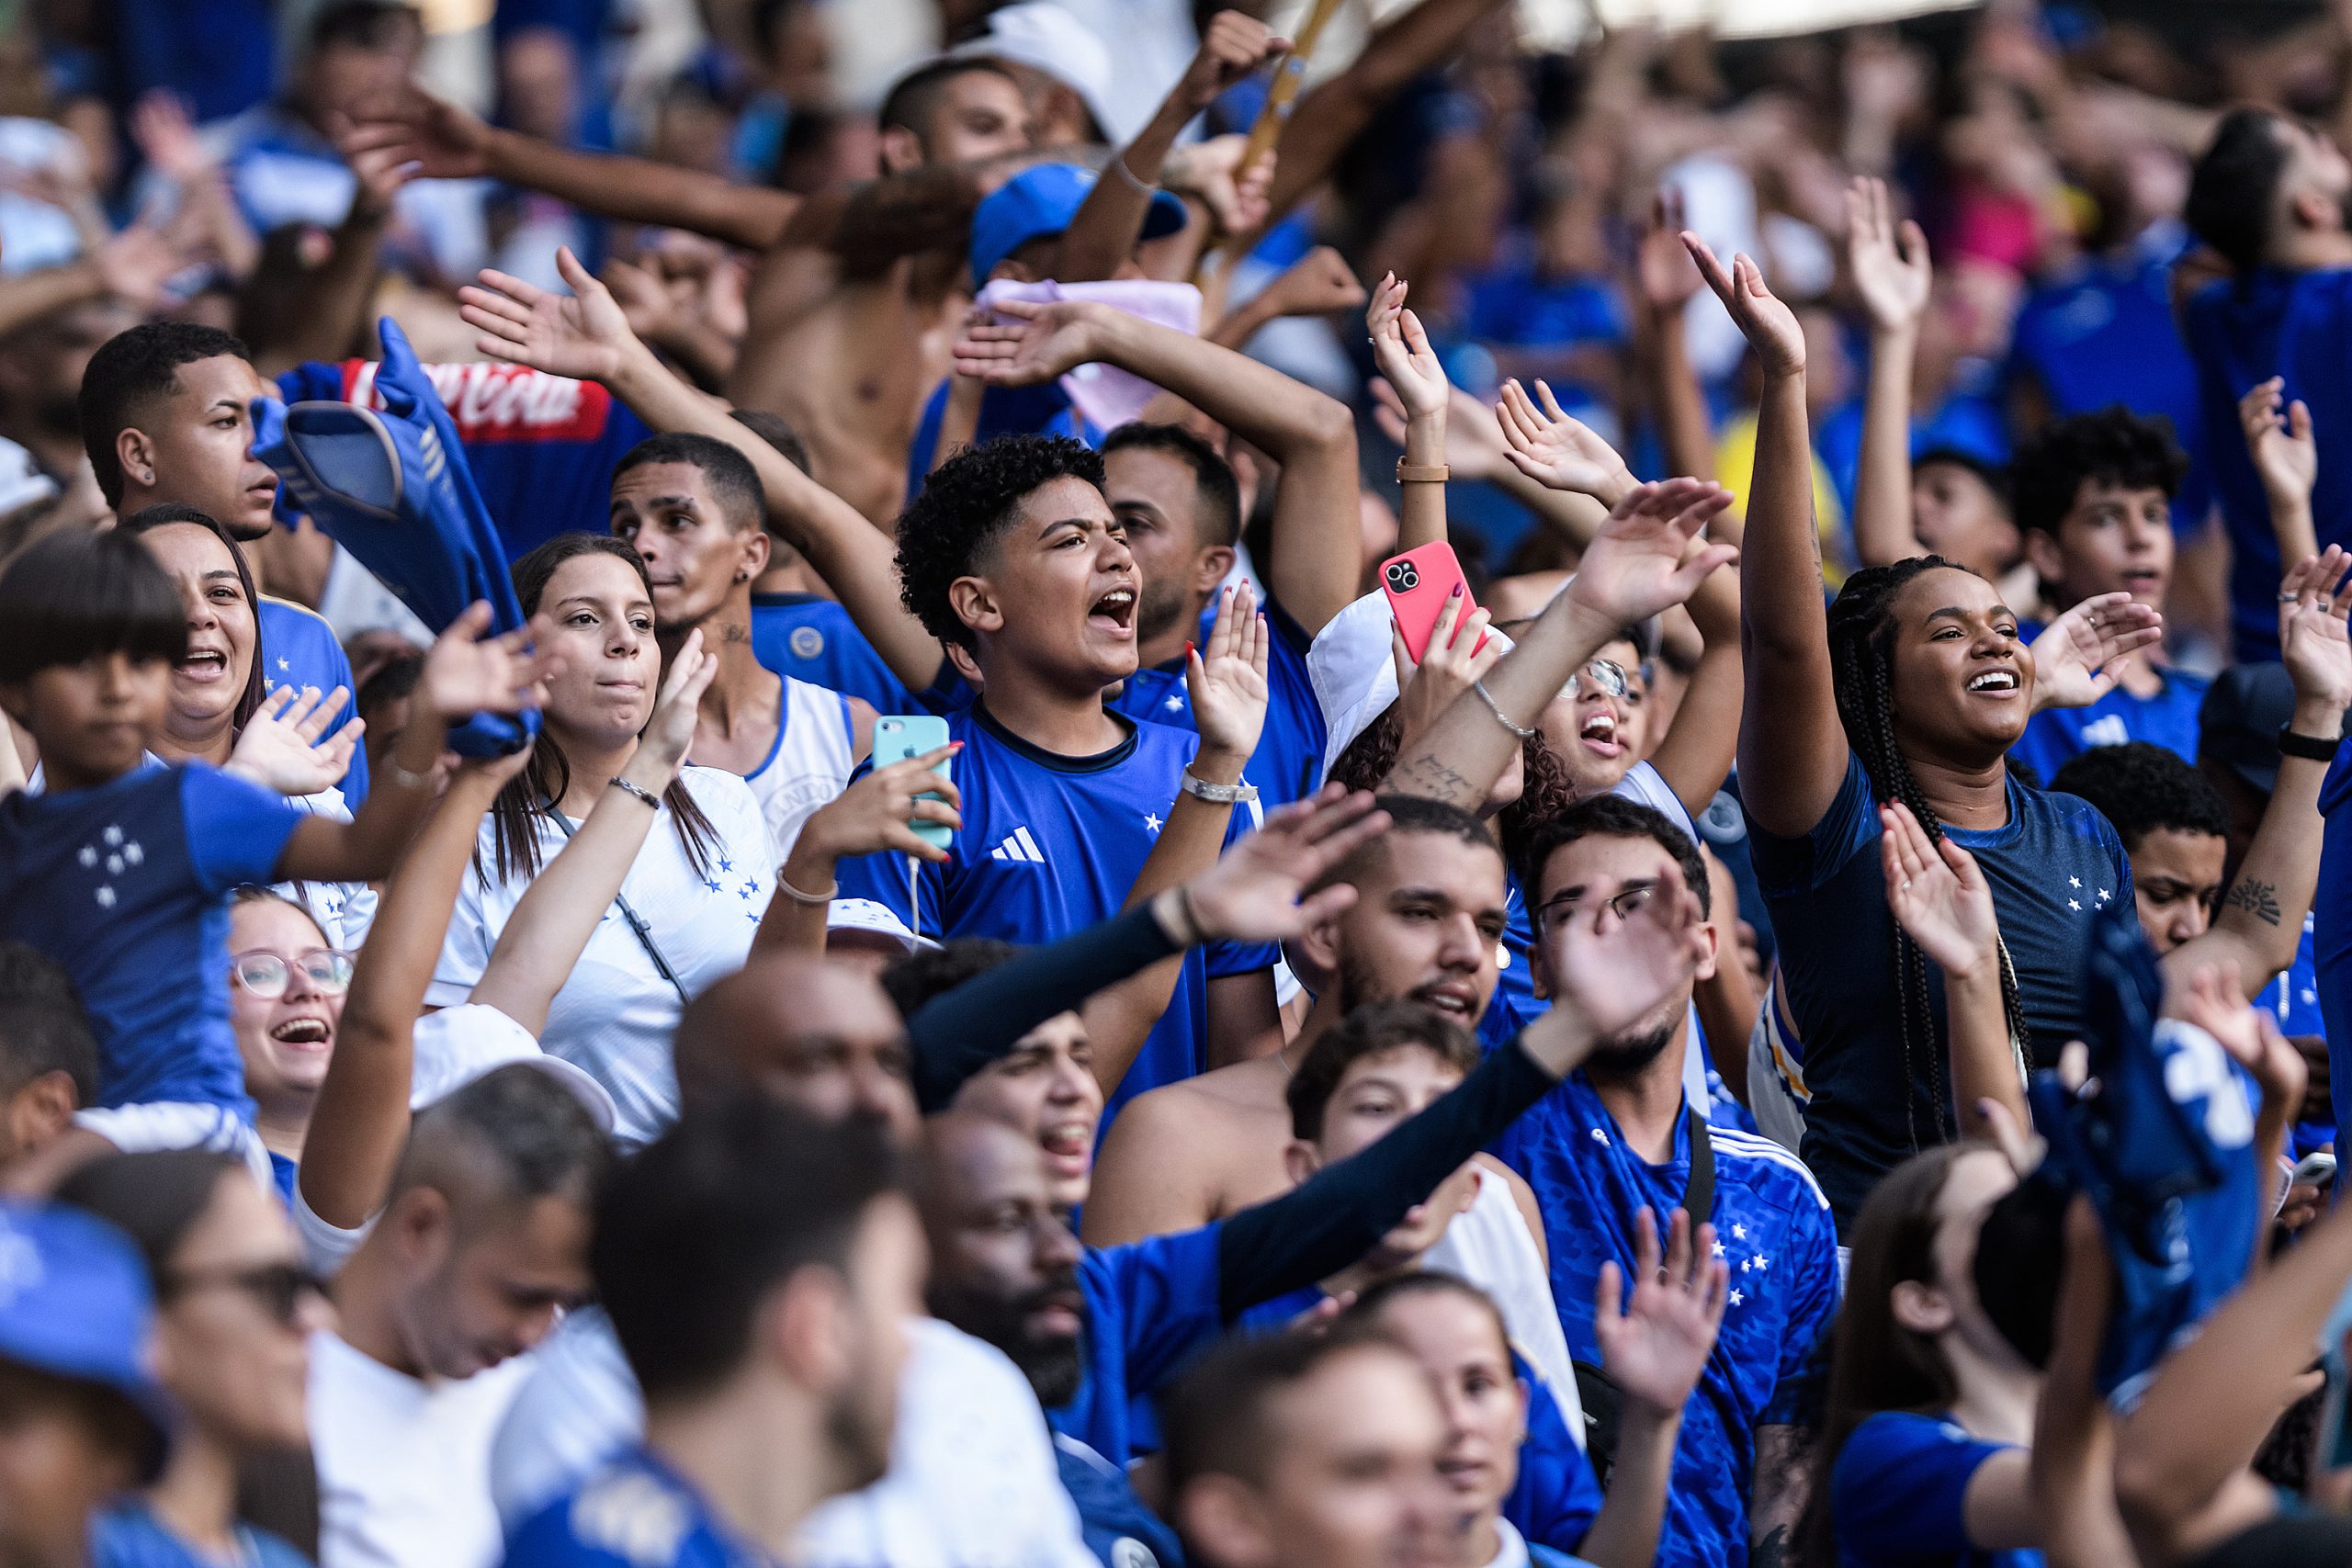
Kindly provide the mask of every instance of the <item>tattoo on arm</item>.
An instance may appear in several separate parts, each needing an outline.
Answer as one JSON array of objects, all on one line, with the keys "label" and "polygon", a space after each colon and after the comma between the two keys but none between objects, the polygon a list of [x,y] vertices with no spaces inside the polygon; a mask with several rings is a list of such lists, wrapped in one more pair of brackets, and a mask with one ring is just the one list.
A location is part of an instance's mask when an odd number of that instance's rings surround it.
[{"label": "tattoo on arm", "polygon": [[1750,1568],[1785,1568],[1788,1559],[1789,1526],[1775,1525],[1763,1538],[1753,1544],[1749,1557]]},{"label": "tattoo on arm", "polygon": [[1777,1424],[1758,1427],[1750,1508],[1753,1568],[1778,1568],[1788,1561],[1791,1540],[1811,1501],[1815,1451],[1811,1431],[1794,1426]]},{"label": "tattoo on arm", "polygon": [[1425,752],[1408,761],[1398,763],[1392,770],[1384,787],[1404,794],[1443,799],[1453,799],[1456,794],[1469,790],[1468,780],[1432,753]]},{"label": "tattoo on arm", "polygon": [[2227,897],[2226,903],[2231,908],[2245,909],[2273,927],[2281,924],[2282,910],[2276,897],[2275,885],[2245,878],[2233,885]]}]

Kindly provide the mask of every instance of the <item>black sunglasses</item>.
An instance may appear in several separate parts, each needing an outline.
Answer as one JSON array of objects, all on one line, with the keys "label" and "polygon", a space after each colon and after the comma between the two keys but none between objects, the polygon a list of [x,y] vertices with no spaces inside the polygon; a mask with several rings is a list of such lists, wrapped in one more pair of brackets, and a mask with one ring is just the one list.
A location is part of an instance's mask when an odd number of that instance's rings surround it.
[{"label": "black sunglasses", "polygon": [[325,1296],[325,1285],[318,1275],[299,1263],[285,1262],[242,1269],[230,1267],[208,1269],[173,1270],[160,1279],[160,1293],[168,1297],[209,1289],[232,1289],[250,1295],[279,1325],[291,1326],[305,1298]]}]

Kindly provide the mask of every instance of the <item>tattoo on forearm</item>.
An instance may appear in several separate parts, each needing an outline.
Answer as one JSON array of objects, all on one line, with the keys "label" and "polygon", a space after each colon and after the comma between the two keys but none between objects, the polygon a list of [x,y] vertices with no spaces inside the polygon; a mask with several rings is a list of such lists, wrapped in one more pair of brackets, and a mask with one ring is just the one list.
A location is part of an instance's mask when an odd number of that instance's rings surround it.
[{"label": "tattoo on forearm", "polygon": [[1775,1527],[1761,1540],[1753,1544],[1749,1557],[1750,1568],[1784,1568],[1787,1559],[1789,1528],[1785,1524]]},{"label": "tattoo on forearm", "polygon": [[2225,901],[2230,908],[2244,908],[2274,928],[2282,922],[2282,910],[2277,898],[2275,885],[2245,878],[2233,886]]},{"label": "tattoo on forearm", "polygon": [[1399,762],[1393,768],[1384,786],[1397,793],[1445,799],[1469,788],[1468,780],[1432,753],[1425,752],[1408,761]]}]

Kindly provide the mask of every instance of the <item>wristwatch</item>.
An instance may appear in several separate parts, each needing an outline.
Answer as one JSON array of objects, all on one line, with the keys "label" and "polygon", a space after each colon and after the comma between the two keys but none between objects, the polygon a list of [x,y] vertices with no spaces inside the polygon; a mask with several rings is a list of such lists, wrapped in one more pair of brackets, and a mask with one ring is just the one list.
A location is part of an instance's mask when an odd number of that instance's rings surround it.
[{"label": "wristwatch", "polygon": [[1214,805],[1227,806],[1256,801],[1259,797],[1259,790],[1250,784],[1220,784],[1204,781],[1192,774],[1188,769],[1182,773],[1179,784],[1182,792]]},{"label": "wristwatch", "polygon": [[2340,742],[2338,739],[2326,739],[2297,733],[2290,726],[2282,727],[2278,733],[2278,741],[2281,755],[2324,762],[2332,762],[2337,755]]}]

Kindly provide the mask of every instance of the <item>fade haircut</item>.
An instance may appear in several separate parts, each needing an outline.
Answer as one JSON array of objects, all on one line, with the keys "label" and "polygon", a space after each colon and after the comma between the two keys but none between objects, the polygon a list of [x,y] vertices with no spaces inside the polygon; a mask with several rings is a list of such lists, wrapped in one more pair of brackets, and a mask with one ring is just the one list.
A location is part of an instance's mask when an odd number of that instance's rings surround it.
[{"label": "fade haircut", "polygon": [[752,462],[735,447],[712,436],[692,432],[669,432],[653,434],[628,449],[616,464],[612,477],[614,483],[638,468],[655,465],[684,465],[700,472],[729,530],[739,534],[767,525],[763,492]]},{"label": "fade haircut", "polygon": [[2114,826],[2127,852],[2134,851],[2148,832],[2167,829],[2226,839],[2230,824],[2229,811],[2218,790],[2198,769],[2168,750],[2146,741],[2096,746],[2069,760],[2047,784],[2051,792],[2075,795],[2089,802]]},{"label": "fade haircut", "polygon": [[484,1074],[417,1114],[392,1182],[392,1195],[426,1186],[442,1192],[459,1219],[460,1233],[478,1228],[492,1210],[502,1214],[517,1205],[550,1197],[588,1203],[611,1163],[610,1147],[594,1119],[575,1092],[528,1062],[513,1062]]},{"label": "fade haircut", "polygon": [[2129,490],[2159,490],[2169,499],[2177,494],[2189,464],[2167,418],[2137,414],[2119,404],[2058,420],[2017,451],[2010,468],[2012,513],[2018,525],[2054,536],[2086,482]]},{"label": "fade haircut", "polygon": [[800,1269],[817,1266],[845,1273],[860,1223],[874,1200],[902,1189],[898,1162],[884,1133],[854,1121],[829,1125],[772,1102],[744,1097],[686,1116],[610,1179],[597,1202],[589,1266],[614,1330],[649,1402],[694,1398],[722,1385],[748,1354],[762,1301]]},{"label": "fade haircut", "polygon": [[974,574],[979,562],[1012,525],[1024,499],[1057,479],[1074,477],[1102,491],[1105,477],[1101,455],[1083,445],[1064,437],[1012,434],[959,452],[930,474],[921,493],[907,506],[897,525],[897,562],[904,604],[940,641],[976,650],[978,639],[955,612],[948,590],[956,580]]},{"label": "fade haircut", "polygon": [[76,665],[119,652],[137,662],[177,662],[187,652],[187,616],[176,585],[142,543],[119,530],[91,532],[76,529],[51,533],[24,549],[0,574],[0,682],[21,682],[50,667]]},{"label": "fade haircut", "polygon": [[78,425],[103,497],[110,508],[120,507],[125,478],[115,448],[121,431],[135,427],[154,403],[179,390],[175,373],[183,366],[216,357],[233,357],[251,363],[252,355],[243,341],[216,328],[190,322],[150,321],[130,328],[98,347],[88,361],[77,400]]},{"label": "fade haircut", "polygon": [[2193,232],[2243,275],[2261,265],[2267,257],[2274,205],[2290,158],[2278,115],[2267,109],[2246,107],[2233,111],[2220,122],[2210,143],[2193,165],[2183,217]]},{"label": "fade haircut", "polygon": [[1175,424],[1136,422],[1113,430],[1101,447],[1105,458],[1127,449],[1163,453],[1184,464],[1193,474],[1198,504],[1195,547],[1234,547],[1239,537],[1241,526],[1239,490],[1232,468],[1213,446],[1191,431]]},{"label": "fade haircut", "polygon": [[938,110],[947,85],[967,73],[982,73],[996,76],[1018,88],[1017,79],[1000,62],[984,57],[944,56],[919,65],[899,79],[885,96],[878,112],[879,130],[904,129],[921,138],[927,135],[929,125]]},{"label": "fade haircut", "polygon": [[1587,798],[1529,829],[1520,866],[1521,886],[1532,910],[1544,903],[1545,869],[1558,850],[1589,837],[1651,840],[1674,858],[1706,917],[1712,915],[1712,893],[1707,866],[1690,838],[1657,808],[1611,793]]},{"label": "fade haircut", "polygon": [[1422,834],[1452,839],[1490,851],[1499,858],[1502,852],[1492,831],[1473,813],[1450,803],[1421,796],[1385,793],[1376,796],[1374,805],[1391,817],[1391,827],[1360,845],[1316,883],[1314,891],[1340,883],[1357,883],[1387,856],[1387,840],[1398,834]]},{"label": "fade haircut", "polygon": [[1320,1333],[1292,1331],[1271,1335],[1233,1337],[1204,1358],[1164,1398],[1160,1412],[1168,1469],[1167,1495],[1175,1500],[1193,1481],[1211,1474],[1230,1476],[1254,1488],[1263,1484],[1280,1445],[1271,1406],[1342,1358],[1360,1355],[1392,1356],[1405,1359],[1419,1376],[1419,1365],[1389,1336],[1369,1327],[1341,1325]]},{"label": "fade haircut", "polygon": [[1482,1052],[1476,1038],[1452,1020],[1409,1000],[1363,1003],[1317,1037],[1295,1069],[1285,1091],[1294,1138],[1313,1143],[1322,1137],[1329,1104],[1351,1067],[1363,1059],[1413,1047],[1426,1051],[1464,1077],[1476,1066]]}]

